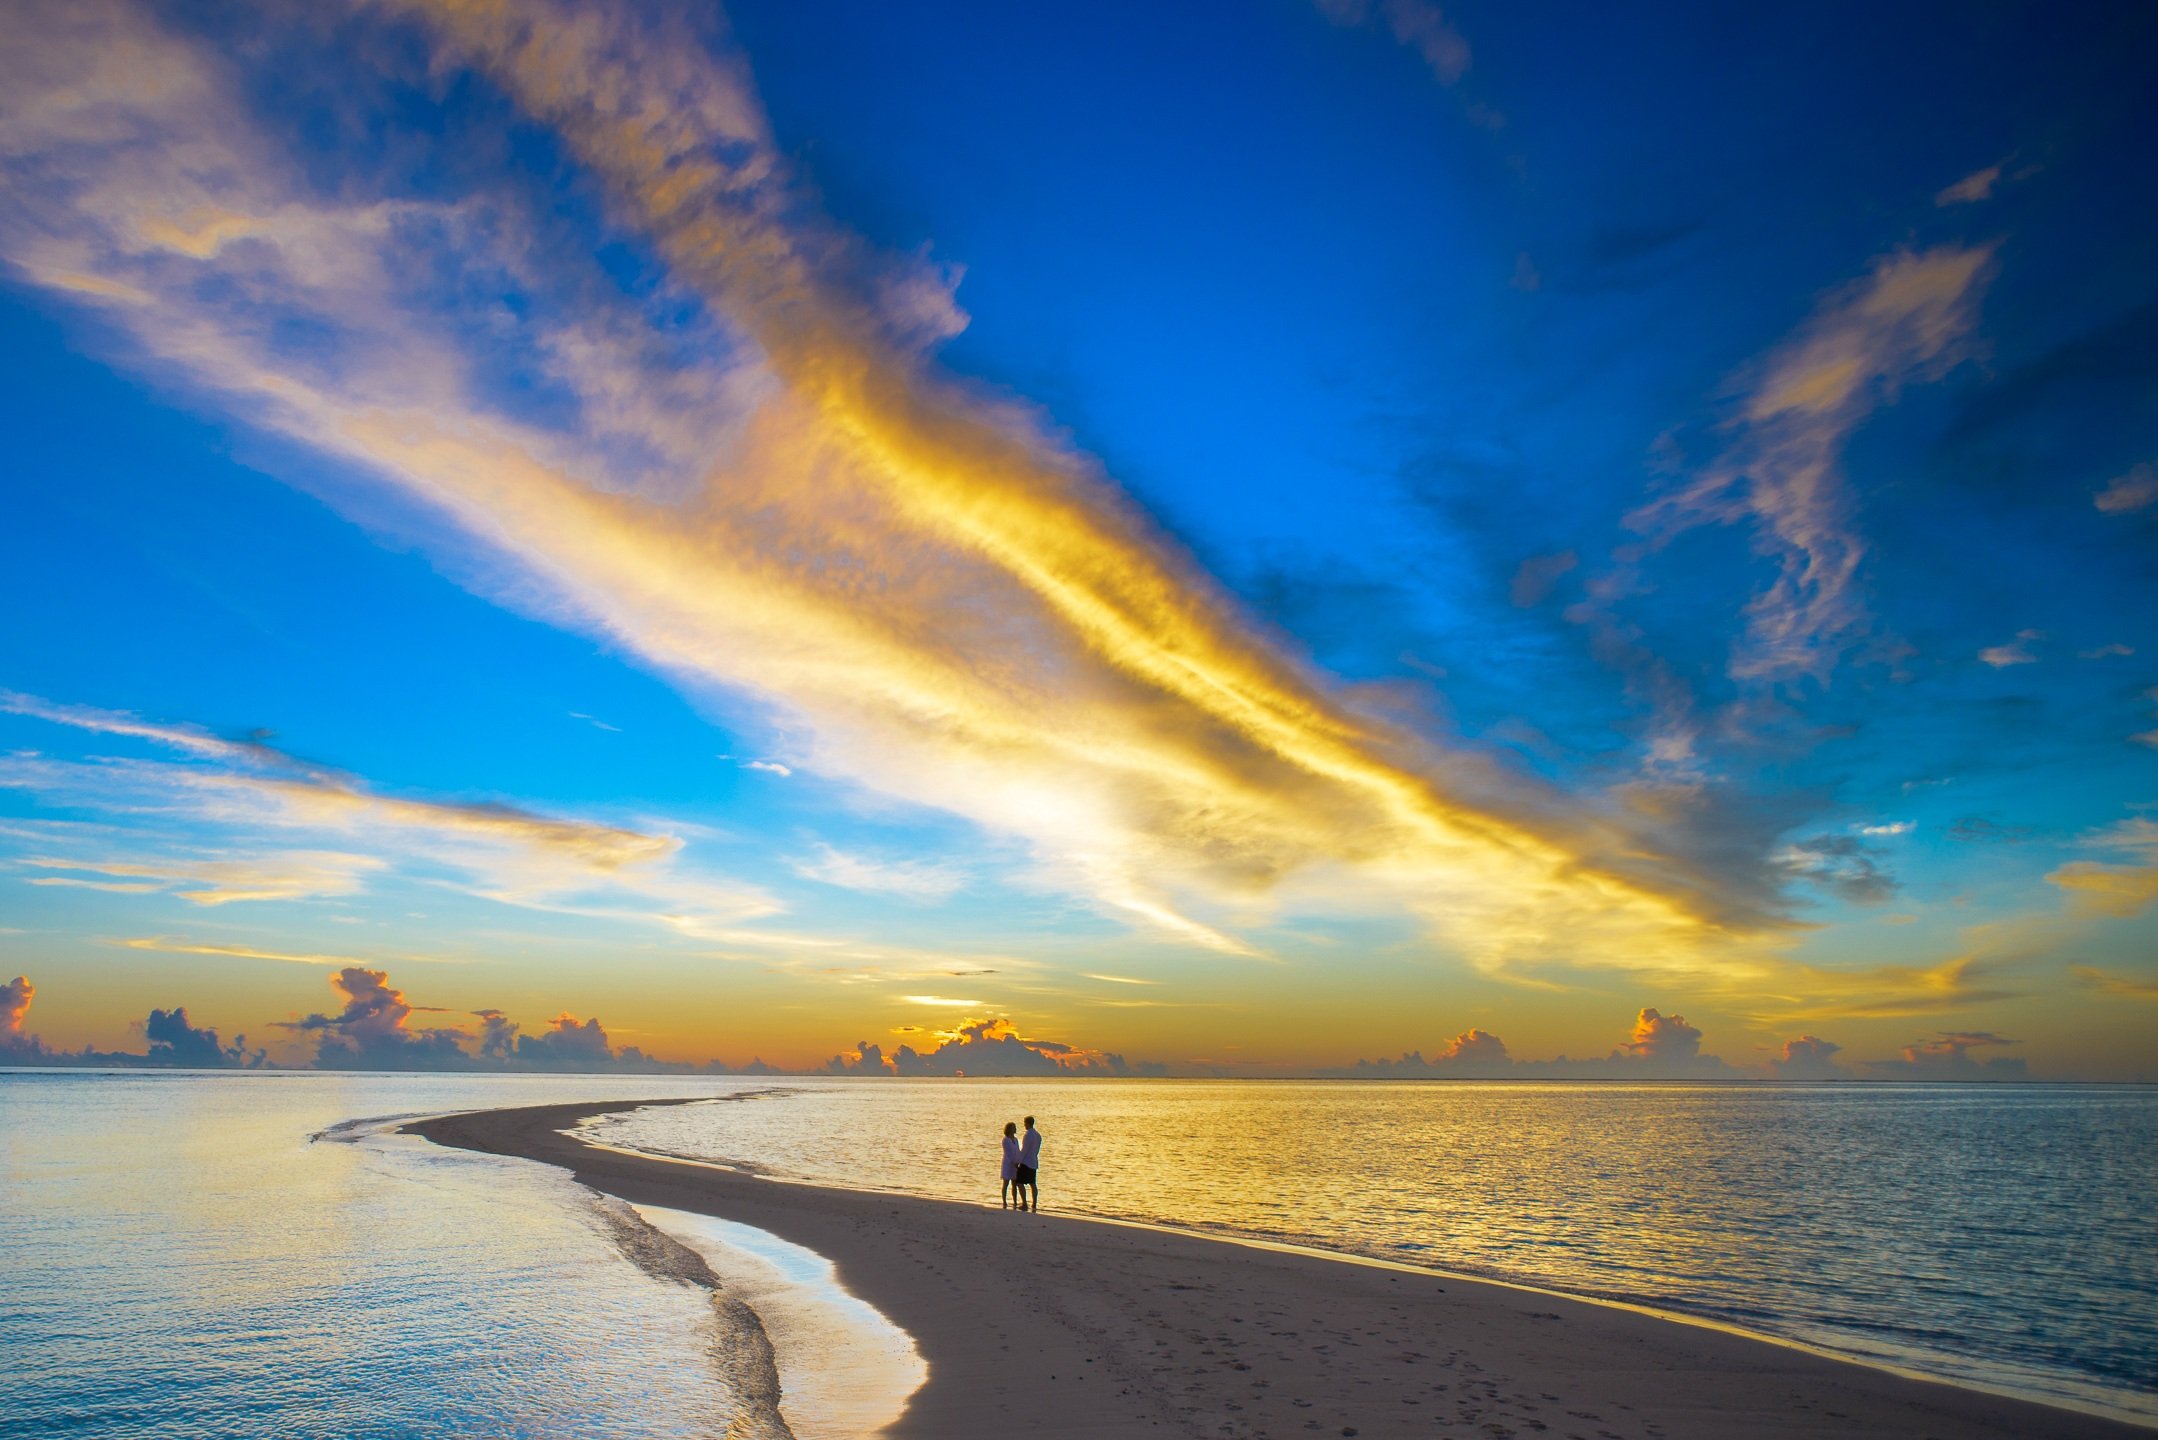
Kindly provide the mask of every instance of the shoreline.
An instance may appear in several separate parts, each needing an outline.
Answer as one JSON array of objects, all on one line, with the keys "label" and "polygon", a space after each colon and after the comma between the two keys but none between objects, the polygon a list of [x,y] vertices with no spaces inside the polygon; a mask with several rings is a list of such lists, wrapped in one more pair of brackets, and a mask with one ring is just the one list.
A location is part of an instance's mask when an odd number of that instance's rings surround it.
[{"label": "shoreline", "polygon": [[2142,1424],[1914,1374],[1696,1316],[1412,1264],[1125,1220],[1016,1212],[881,1191],[848,1192],[588,1142],[561,1132],[596,1115],[704,1100],[672,1097],[477,1111],[408,1122],[399,1128],[441,1145],[550,1163],[610,1196],[749,1224],[830,1259],[842,1283],[912,1336],[930,1374],[886,1435],[964,1440],[1025,1428],[1052,1437],[1155,1433],[1218,1437],[1471,1434],[1718,1440],[1728,1436],[1927,1436],[1939,1439],[2152,1436]]}]

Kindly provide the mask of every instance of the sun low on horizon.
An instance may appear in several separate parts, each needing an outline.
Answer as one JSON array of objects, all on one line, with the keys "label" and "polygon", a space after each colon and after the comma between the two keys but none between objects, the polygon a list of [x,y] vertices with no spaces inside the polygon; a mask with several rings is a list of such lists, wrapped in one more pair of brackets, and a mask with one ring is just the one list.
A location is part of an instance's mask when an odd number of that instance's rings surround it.
[{"label": "sun low on horizon", "polygon": [[893,1074],[2142,1081],[2158,1079],[2158,193],[2150,11],[2005,5],[1567,12],[1423,0],[1197,0],[1169,7],[387,0],[344,6],[21,0],[0,17],[0,421],[0,1063]]}]

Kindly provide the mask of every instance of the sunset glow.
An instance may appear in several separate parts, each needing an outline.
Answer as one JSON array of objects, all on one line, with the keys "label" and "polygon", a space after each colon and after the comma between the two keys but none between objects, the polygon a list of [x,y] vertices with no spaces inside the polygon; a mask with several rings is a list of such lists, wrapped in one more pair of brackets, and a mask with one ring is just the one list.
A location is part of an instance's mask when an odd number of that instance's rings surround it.
[{"label": "sunset glow", "polygon": [[[1503,11],[1295,4],[1058,15],[741,5],[730,12],[487,0],[182,9],[124,0],[28,0],[0,22],[0,242],[10,371],[0,731],[1,1060],[147,1054],[171,1063],[570,1069],[681,1063],[906,1074],[1372,1074],[1452,1078],[2127,1079],[2158,1077],[2158,626],[2154,278],[2138,244],[2158,204],[2133,140],[2152,103],[2103,35],[1908,26],[1863,58],[1767,32],[1709,64],[1694,33],[1548,36]],[[1658,97],[1732,107],[1713,134]]]}]

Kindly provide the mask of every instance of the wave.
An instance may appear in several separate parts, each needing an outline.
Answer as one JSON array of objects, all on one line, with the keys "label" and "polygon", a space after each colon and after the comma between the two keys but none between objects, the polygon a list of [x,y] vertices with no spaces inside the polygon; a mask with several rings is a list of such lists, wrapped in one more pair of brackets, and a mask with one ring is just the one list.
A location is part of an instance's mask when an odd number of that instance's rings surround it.
[{"label": "wave", "polygon": [[708,1291],[717,1333],[707,1351],[719,1378],[739,1398],[742,1408],[726,1430],[726,1440],[796,1440],[780,1411],[781,1387],[776,1353],[760,1316],[748,1304],[726,1292],[722,1282],[700,1254],[648,1223],[628,1203],[587,1188],[589,1217],[630,1263],[657,1281],[698,1287]]}]

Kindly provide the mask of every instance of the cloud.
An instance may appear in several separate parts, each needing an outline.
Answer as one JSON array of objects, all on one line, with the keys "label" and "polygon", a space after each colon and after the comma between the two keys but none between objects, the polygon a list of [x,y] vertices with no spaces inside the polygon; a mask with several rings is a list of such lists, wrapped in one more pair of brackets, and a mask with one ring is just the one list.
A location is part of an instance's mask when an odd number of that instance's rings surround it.
[{"label": "cloud", "polygon": [[581,1022],[572,1014],[565,1011],[554,1018],[544,1032],[518,1036],[516,1043],[517,1058],[547,1068],[577,1069],[606,1064],[616,1057],[603,1026],[596,1017]]},{"label": "cloud", "polygon": [[157,952],[257,959],[315,966],[356,966],[364,963],[354,957],[307,952],[296,953],[261,949],[252,946],[183,941],[161,936],[123,938],[116,943],[127,948]]},{"label": "cloud", "polygon": [[353,776],[294,757],[258,736],[239,741],[223,739],[195,726],[160,724],[120,712],[60,704],[16,692],[0,691],[0,709],[87,731],[142,739],[228,764],[232,769],[207,772],[211,783],[254,792],[283,803],[300,813],[330,818],[351,810],[394,825],[511,841],[567,856],[597,869],[614,870],[663,857],[679,847],[679,840],[612,826],[547,817],[506,804],[438,801],[386,795]]},{"label": "cloud", "polygon": [[1578,566],[1578,555],[1573,549],[1560,552],[1532,556],[1522,562],[1511,581],[1509,595],[1512,604],[1518,608],[1530,608],[1542,604],[1562,577]]},{"label": "cloud", "polygon": [[[36,877],[29,883],[172,894],[197,906],[352,895],[388,874],[419,872],[435,884],[454,875],[467,893],[523,908],[605,914],[704,935],[776,911],[777,902],[752,886],[689,875],[679,861],[682,842],[676,835],[543,814],[502,802],[446,800],[395,794],[358,777],[291,755],[260,734],[232,741],[191,725],[149,722],[132,715],[0,691],[0,709],[97,734],[126,737],[184,753],[184,762],[106,758],[64,762],[39,756],[0,756],[0,785],[125,815],[209,825],[236,843],[215,847],[190,834],[179,858],[110,853],[26,858],[21,863],[42,870],[84,872]],[[273,848],[268,836],[291,830],[366,846],[369,851]]]},{"label": "cloud", "polygon": [[126,893],[170,893],[191,904],[205,906],[350,895],[360,890],[366,877],[385,868],[385,862],[369,856],[323,851],[298,851],[254,856],[246,859],[161,862],[109,859],[98,860],[27,856],[17,863],[40,869],[81,871],[130,878],[118,884],[86,881],[64,876],[31,877],[26,883],[37,885],[73,885]]},{"label": "cloud", "polygon": [[1858,829],[1861,835],[1871,837],[1893,837],[1907,834],[1915,830],[1915,821],[1897,821],[1863,825]]},{"label": "cloud", "polygon": [[1777,860],[1789,873],[1806,879],[1844,900],[1860,904],[1880,904],[1895,893],[1898,883],[1858,838],[1846,835],[1823,835],[1795,841],[1778,854]]},{"label": "cloud", "polygon": [[1779,1055],[1769,1061],[1770,1072],[1777,1078],[1792,1080],[1818,1080],[1846,1078],[1846,1072],[1834,1063],[1834,1056],[1842,1051],[1840,1044],[1807,1034],[1786,1041]]},{"label": "cloud", "polygon": [[815,858],[791,861],[791,868],[804,878],[832,886],[928,902],[945,900],[966,884],[966,873],[954,866],[930,862],[876,860],[820,843]]},{"label": "cloud", "polygon": [[1411,1051],[1394,1060],[1359,1060],[1353,1073],[1374,1078],[1450,1078],[1473,1079],[1508,1078],[1517,1067],[1502,1039],[1477,1027],[1458,1035],[1429,1061],[1418,1051]]},{"label": "cloud", "polygon": [[2045,638],[2045,631],[2027,629],[2018,632],[2014,640],[2008,643],[1982,649],[1977,656],[1982,662],[1997,669],[2032,663],[2038,658],[2030,650],[2031,643]]},{"label": "cloud", "polygon": [[1666,1016],[1653,1008],[1644,1008],[1637,1017],[1632,1037],[1620,1047],[1631,1058],[1649,1062],[1686,1062],[1699,1057],[1702,1032],[1677,1014]]},{"label": "cloud", "polygon": [[[336,1014],[318,1013],[272,1025],[314,1038],[313,1068],[343,1070],[772,1074],[780,1072],[758,1059],[738,1068],[710,1060],[701,1065],[662,1060],[634,1046],[614,1046],[601,1022],[562,1012],[539,1033],[527,1033],[498,1008],[469,1012],[481,1024],[476,1035],[456,1026],[414,1026],[414,1014],[447,1012],[412,1002],[381,970],[355,964],[338,970],[328,982],[343,1004]],[[245,1034],[224,1045],[216,1029],[193,1025],[184,1006],[154,1009],[138,1027],[148,1043],[144,1052],[56,1051],[22,1031],[35,988],[23,977],[0,987],[0,1056],[15,1064],[219,1068],[271,1066],[265,1049],[249,1048]]]},{"label": "cloud", "polygon": [[2072,908],[2085,914],[2116,918],[2134,918],[2158,900],[2158,823],[2139,816],[2085,836],[2086,842],[2105,850],[2132,854],[2136,863],[2127,864],[2082,860],[2068,862],[2044,876],[2048,882],[2070,893]]},{"label": "cloud", "polygon": [[778,762],[759,760],[745,762],[744,768],[771,774],[784,778],[791,777],[794,772],[789,766]]},{"label": "cloud", "polygon": [[1798,1021],[1873,1019],[1936,1014],[2018,998],[2025,992],[2007,977],[2051,957],[2063,942],[2056,916],[2019,915],[1964,927],[1957,953],[1931,963],[1842,966],[1796,964],[1741,998],[1740,1003],[1757,1023],[1779,1026]]},{"label": "cloud", "polygon": [[828,1073],[840,1074],[884,1075],[891,1072],[891,1062],[884,1056],[881,1046],[863,1039],[857,1043],[853,1050],[833,1056],[823,1067]]},{"label": "cloud", "polygon": [[326,1069],[373,1069],[424,1070],[465,1068],[464,1033],[449,1027],[410,1028],[408,1022],[415,1009],[401,990],[389,986],[387,971],[347,965],[330,978],[331,988],[346,1001],[339,1014],[313,1013],[295,1022],[277,1022],[282,1027],[316,1035],[314,1066]]},{"label": "cloud", "polygon": [[1458,84],[1469,68],[1471,56],[1467,42],[1450,23],[1439,6],[1427,0],[1316,0],[1320,12],[1338,26],[1358,27],[1382,20],[1397,42],[1417,52],[1442,85]]},{"label": "cloud", "polygon": [[[1041,879],[1188,945],[1253,954],[1237,927],[1276,914],[1299,877],[1357,871],[1373,906],[1422,918],[1445,945],[1488,967],[1579,950],[1719,969],[1776,919],[1754,894],[1638,832],[1633,816],[1576,803],[1472,747],[1404,728],[1283,647],[1037,412],[941,371],[933,347],[963,324],[946,266],[876,254],[826,221],[770,135],[742,59],[680,23],[624,11],[399,0],[362,13],[415,19],[426,48],[352,46],[345,61],[491,84],[607,197],[606,233],[646,243],[665,273],[634,294],[613,282],[555,195],[503,190],[425,201],[359,156],[324,190],[247,107],[238,60],[164,30],[131,5],[84,0],[16,7],[0,64],[0,155],[12,184],[0,248],[27,281],[94,307],[146,369],[262,429],[306,444],[426,510],[449,568],[473,588],[622,645],[696,692],[768,719],[820,774],[956,815],[1028,845]],[[597,872],[706,934],[771,902],[739,887],[683,901],[684,882],[654,878],[671,838],[397,797],[271,761],[271,772],[220,782],[264,806],[551,854],[548,874],[494,872],[480,890],[514,902],[562,904],[563,871]],[[1899,338],[1926,329],[1914,291],[1952,263],[1936,252],[1882,272],[1876,329]],[[489,311],[515,334],[484,347],[420,278],[443,273],[524,303]],[[1465,63],[1430,6],[1387,0],[1374,13],[1442,70]],[[504,346],[539,369],[558,403],[514,414],[500,403]],[[242,769],[228,742],[187,731],[199,758]]]},{"label": "cloud", "polygon": [[26,1020],[37,990],[26,977],[19,975],[0,987],[0,1038],[12,1040],[23,1035]]},{"label": "cloud", "polygon": [[2105,488],[2095,494],[2093,503],[2099,511],[2109,514],[2127,514],[2140,512],[2158,501],[2158,467],[2148,462],[2138,464],[2127,472],[2111,480]]},{"label": "cloud", "polygon": [[1937,193],[1935,205],[1943,208],[1955,205],[1979,202],[1989,199],[2002,174],[2004,164],[1998,163],[1974,172]]},{"label": "cloud", "polygon": [[2096,967],[2073,966],[2070,971],[2078,981],[2088,987],[2107,994],[2142,1000],[2158,1000],[2158,980],[2117,974]]},{"label": "cloud", "polygon": [[1166,1067],[1154,1062],[1130,1062],[1121,1054],[1091,1050],[1051,1040],[1023,1038],[1007,1018],[974,1019],[935,1035],[936,1043],[923,1052],[905,1043],[887,1057],[879,1046],[865,1041],[825,1062],[827,1073],[868,1075],[1052,1077],[1056,1076],[1147,1075],[1164,1073]]},{"label": "cloud", "polygon": [[139,1027],[148,1041],[146,1053],[97,1051],[87,1046],[76,1052],[54,1050],[26,1031],[27,1016],[37,989],[25,976],[18,976],[0,987],[0,1058],[11,1064],[34,1065],[149,1066],[199,1068],[259,1067],[266,1063],[265,1051],[248,1049],[245,1035],[236,1036],[230,1047],[222,1044],[216,1029],[195,1027],[189,1022],[184,1005],[171,1010],[153,1009]]},{"label": "cloud", "polygon": [[2115,642],[2099,646],[2092,649],[2078,652],[2080,658],[2086,660],[2097,660],[2111,658],[2132,656],[2136,653],[2133,647],[2122,643]]},{"label": "cloud", "polygon": [[1961,359],[1993,267],[1993,247],[1945,245],[1922,251],[1899,251],[1878,259],[1870,275],[1827,296],[1803,325],[1763,361],[1750,379],[1730,426],[1737,438],[1707,470],[1632,513],[1627,522],[1659,546],[1702,524],[1745,524],[1757,552],[1774,562],[1777,578],[1749,602],[1747,632],[1729,660],[1733,677],[1763,681],[1826,680],[1844,653],[1865,634],[1869,622],[1857,580],[1867,546],[1852,526],[1852,501],[1841,468],[1843,448],[1860,425],[1907,383],[1939,377]]},{"label": "cloud", "polygon": [[143,1031],[149,1047],[144,1058],[147,1064],[191,1068],[229,1068],[264,1064],[265,1052],[247,1050],[245,1035],[237,1036],[230,1047],[222,1045],[216,1029],[194,1027],[189,1023],[185,1007],[181,1006],[171,1010],[153,1009],[143,1024]]},{"label": "cloud", "polygon": [[1638,1011],[1629,1037],[1601,1059],[1571,1059],[1563,1054],[1551,1060],[1526,1061],[1513,1058],[1500,1037],[1477,1028],[1461,1033],[1430,1060],[1415,1050],[1391,1060],[1359,1060],[1353,1068],[1329,1073],[1365,1078],[1554,1079],[1620,1079],[1631,1080],[1733,1078],[1740,1073],[1720,1058],[1701,1053],[1702,1032],[1680,1016],[1649,1007]]},{"label": "cloud", "polygon": [[471,1013],[480,1021],[482,1027],[476,1041],[474,1053],[480,1060],[507,1061],[515,1056],[520,1025],[500,1010],[490,1008]]},{"label": "cloud", "polygon": [[1937,1081],[2020,1081],[2028,1078],[2026,1061],[2018,1057],[1995,1057],[1981,1062],[1972,1058],[1970,1051],[2021,1043],[1986,1032],[1942,1032],[1935,1038],[1916,1042],[1903,1048],[1900,1059],[1870,1062],[1868,1069],[1885,1078]]},{"label": "cloud", "polygon": [[2047,882],[2070,892],[2078,907],[2089,913],[2129,919],[2142,913],[2158,898],[2158,865],[2119,865],[2088,861],[2073,861],[2059,867],[2045,876]]},{"label": "cloud", "polygon": [[[386,971],[350,965],[335,973],[329,984],[346,1002],[338,1014],[313,1013],[298,1021],[275,1023],[318,1037],[312,1064],[320,1069],[449,1070],[664,1073],[738,1073],[715,1061],[699,1066],[661,1060],[634,1046],[615,1047],[597,1017],[583,1020],[566,1011],[555,1016],[542,1031],[528,1032],[497,1008],[467,1012],[481,1023],[477,1035],[455,1026],[414,1027],[410,1022],[414,1013],[446,1013],[435,1007],[416,1006],[401,989],[391,986]],[[770,1073],[759,1061],[754,1072],[739,1073]]]}]

